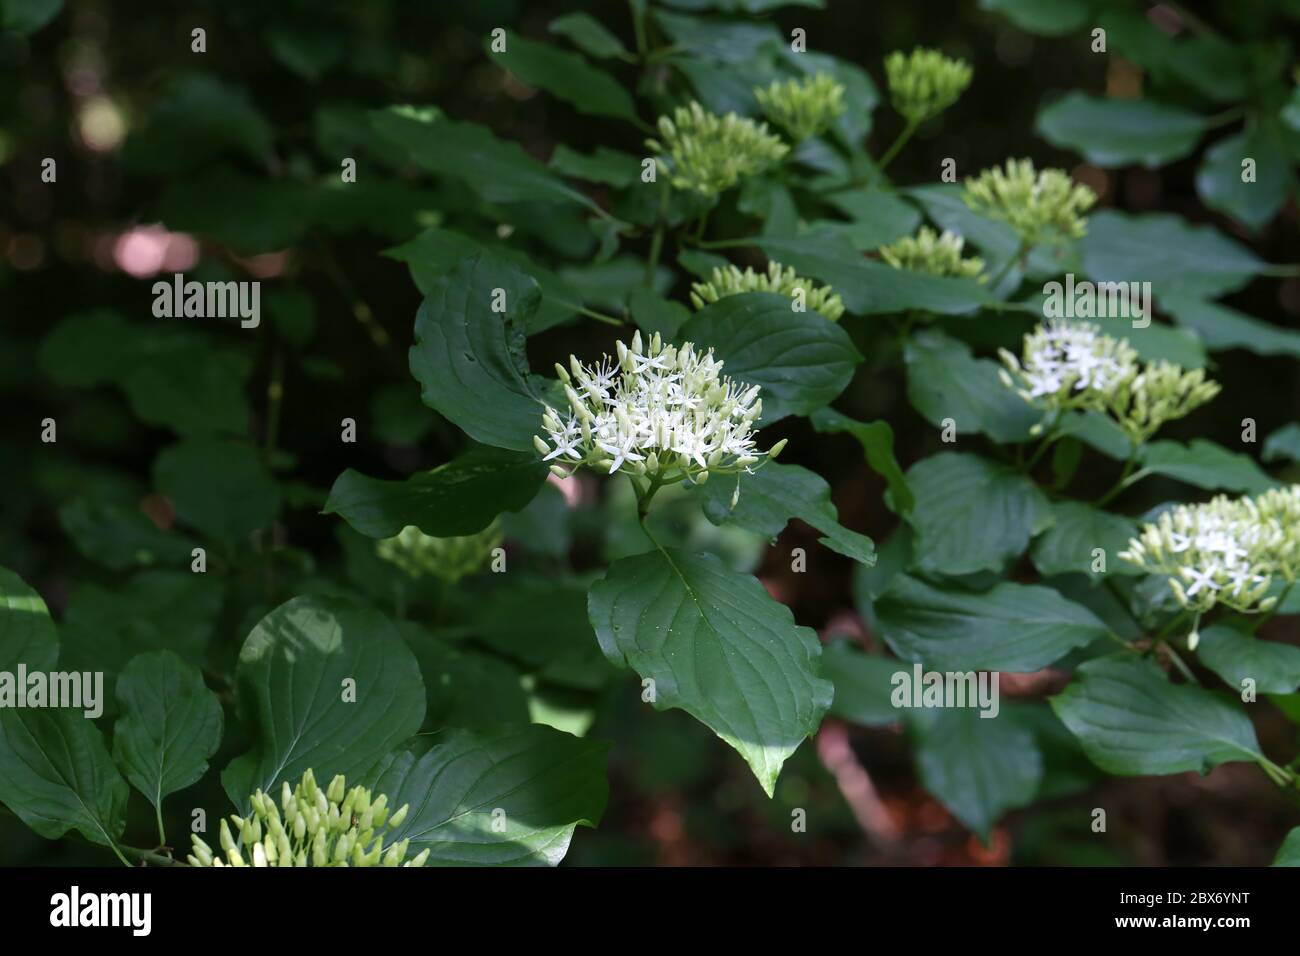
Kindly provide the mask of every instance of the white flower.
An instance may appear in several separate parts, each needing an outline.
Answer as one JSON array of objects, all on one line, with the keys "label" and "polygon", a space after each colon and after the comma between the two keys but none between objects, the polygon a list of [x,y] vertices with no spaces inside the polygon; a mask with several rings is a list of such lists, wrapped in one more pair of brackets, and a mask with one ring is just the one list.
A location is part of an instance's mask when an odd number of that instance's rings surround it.
[{"label": "white flower", "polygon": [[[618,343],[617,358],[606,356],[590,367],[571,356],[569,370],[556,366],[570,407],[567,418],[548,406],[541,421],[549,441],[537,436],[533,443],[558,475],[586,464],[611,474],[621,471],[637,476],[650,475],[659,482],[686,479],[702,483],[711,471],[730,473],[750,471],[764,453],[756,449],[754,423],[763,411],[759,387],[736,382],[721,374],[723,365],[710,350],[700,354],[689,341],[679,348],[661,341],[657,334],[644,343],[638,331],[629,344]],[[778,443],[767,455],[772,457],[784,443]]]}]

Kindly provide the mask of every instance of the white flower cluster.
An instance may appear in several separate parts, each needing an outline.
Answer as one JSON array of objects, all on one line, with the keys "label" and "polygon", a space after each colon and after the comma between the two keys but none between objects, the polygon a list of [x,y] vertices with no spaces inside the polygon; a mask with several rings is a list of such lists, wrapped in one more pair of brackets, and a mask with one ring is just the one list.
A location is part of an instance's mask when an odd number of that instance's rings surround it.
[{"label": "white flower cluster", "polygon": [[[1019,377],[1022,396],[1031,402],[1049,395],[1061,407],[1089,407],[1100,396],[1136,376],[1138,371],[1137,354],[1124,340],[1103,335],[1097,325],[1052,319],[1036,328],[1032,334],[1026,336],[1021,361],[1004,350],[1001,355],[1011,374]],[[1004,382],[1012,387],[1011,375],[1004,374]]]},{"label": "white flower cluster", "polygon": [[[732,473],[749,470],[765,454],[756,449],[753,423],[762,413],[761,391],[720,374],[723,366],[710,349],[701,355],[688,341],[679,348],[662,342],[657,333],[644,343],[638,330],[629,344],[617,343],[617,357],[603,356],[597,364],[587,367],[571,356],[569,370],[556,366],[570,407],[566,415],[547,407],[542,422],[551,443],[535,436],[534,443],[545,460],[554,461],[551,470],[563,478],[583,465],[611,474],[621,470],[634,476],[649,476],[658,483],[686,479],[703,484],[711,472]],[[774,458],[785,442],[781,441],[766,454]]]},{"label": "white flower cluster", "polygon": [[1151,573],[1167,575],[1175,597],[1183,607],[1202,614],[1220,603],[1241,612],[1268,611],[1278,598],[1267,595],[1275,577],[1293,585],[1300,570],[1300,484],[1271,490],[1253,498],[1232,499],[1221,495],[1204,504],[1181,505],[1160,515],[1156,522],[1145,524],[1120,557]]},{"label": "white flower cluster", "polygon": [[1053,413],[1071,410],[1090,410],[1111,416],[1134,445],[1147,441],[1164,423],[1184,417],[1219,394],[1220,386],[1206,377],[1204,369],[1185,370],[1165,360],[1140,365],[1136,351],[1126,341],[1105,334],[1094,324],[1053,318],[1025,336],[1021,359],[1002,349],[1000,354],[1006,367],[1001,380],[1028,401]]}]

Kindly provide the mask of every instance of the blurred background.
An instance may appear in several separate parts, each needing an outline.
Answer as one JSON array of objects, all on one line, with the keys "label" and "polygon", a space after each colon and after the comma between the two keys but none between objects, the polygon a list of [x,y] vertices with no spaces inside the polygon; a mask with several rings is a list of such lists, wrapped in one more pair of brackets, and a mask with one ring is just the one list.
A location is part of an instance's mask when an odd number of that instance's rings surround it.
[{"label": "blurred background", "polygon": [[[325,579],[367,591],[386,588],[363,541],[318,511],[334,478],[348,466],[389,478],[446,461],[458,439],[420,400],[405,363],[420,294],[404,262],[384,253],[434,224],[493,238],[480,204],[454,181],[417,175],[370,137],[364,112],[400,103],[435,104],[452,118],[480,123],[546,162],[560,143],[586,154],[602,146],[642,155],[644,134],[631,125],[597,121],[516,81],[483,55],[484,38],[497,25],[557,43],[547,26],[564,13],[587,11],[630,48],[635,47],[625,3],[559,0],[435,2],[139,2],[0,0],[0,408],[0,561],[38,589],[63,624],[65,648],[135,640],[137,630],[194,628],[220,636],[215,671],[267,605]],[[578,830],[566,864],[1166,865],[1267,863],[1298,812],[1253,766],[1227,764],[1207,776],[1104,780],[1059,728],[1035,805],[1009,813],[982,843],[920,786],[907,736],[899,726],[857,727],[834,717],[788,763],[770,803],[735,755],[688,715],[645,708],[620,675],[617,693],[543,675],[528,694],[532,717],[612,740],[611,799],[601,828]],[[1064,168],[1099,192],[1102,208],[1175,212],[1193,222],[1212,222],[1274,263],[1300,259],[1295,200],[1256,234],[1204,209],[1195,192],[1196,156],[1156,169],[1100,170],[1050,146],[1032,132],[1039,106],[1069,89],[1115,92],[1142,88],[1143,69],[1123,57],[1092,54],[1085,29],[1043,38],[975,2],[829,0],[825,8],[788,7],[746,20],[767,31],[807,30],[809,48],[856,63],[881,86],[886,53],[925,44],[970,61],[976,78],[957,106],[924,127],[889,170],[896,184],[931,183],[948,156],[963,176],[1019,155]],[[117,556],[123,534],[96,546],[94,509],[108,502],[145,515],[150,549],[165,549],[148,529],[172,532],[176,515],[155,481],[154,460],[178,435],[241,435],[261,447],[278,486],[278,517],[257,542],[275,552],[265,566],[236,548],[223,557],[226,588],[220,595],[159,593],[122,577],[142,562]],[[675,536],[706,540],[754,569],[806,626],[871,645],[877,640],[859,612],[851,561],[826,553],[815,574],[790,573],[790,548],[819,549],[816,532],[795,521],[776,545],[707,524],[690,502],[664,501]],[[502,528],[513,560],[531,574],[565,563],[576,579],[636,546],[634,530],[591,482],[556,488]],[[1227,351],[1213,357],[1224,392],[1211,407],[1163,436],[1238,444],[1243,417],[1255,417],[1261,436],[1296,418],[1300,397],[1293,358]],[[118,322],[148,324],[153,277],[179,272],[193,279],[262,279],[265,335],[180,324],[135,340],[126,366]],[[848,435],[818,435],[801,419],[772,430],[791,441],[785,457],[826,477],[845,525],[885,542],[898,520],[881,504],[884,487]],[[868,361],[836,407],[858,419],[890,421],[903,467],[939,448],[936,432],[904,400],[904,375],[867,323],[851,327]],[[591,262],[600,239],[579,219],[534,225],[544,210],[513,209],[513,227],[494,232],[545,261]],[[101,854],[70,840],[48,844],[0,812],[0,864],[102,863]],[[533,367],[610,347],[619,330],[583,321],[556,327],[528,342]],[[1259,280],[1227,301],[1244,312],[1293,328],[1300,313],[1300,279]],[[1203,14],[1229,36],[1271,37],[1281,3],[1232,2]],[[621,259],[565,272],[595,307],[618,310]],[[684,101],[679,86],[615,59],[604,66],[660,103]],[[505,608],[514,616],[584,614],[568,593],[539,582],[532,603]],[[432,594],[404,595],[405,608],[493,599],[469,579]],[[1274,711],[1263,712],[1258,729],[1266,750],[1291,752],[1297,729]],[[867,121],[870,153],[880,155],[901,125],[883,104]],[[1003,697],[1040,698],[1060,684],[1047,673],[1003,681]],[[1028,324],[1007,318],[974,334],[988,347],[1016,343]],[[1177,493],[1152,481],[1124,507],[1134,514]],[[1108,808],[1109,831],[1097,836],[1079,825],[1093,806]],[[339,156],[358,158],[358,183],[337,189]],[[359,422],[357,444],[339,443],[337,422],[348,416]],[[1295,642],[1294,618],[1269,624],[1270,636]],[[39,442],[40,421],[57,419],[58,443]],[[530,651],[512,645],[505,655],[526,671]],[[682,302],[691,278],[678,272],[670,290]],[[43,159],[56,160],[57,182],[41,182]],[[206,30],[206,53],[191,51],[193,29]],[[794,811],[806,811],[806,833],[791,830]],[[1158,16],[1180,16],[1175,5],[1156,5]]]}]

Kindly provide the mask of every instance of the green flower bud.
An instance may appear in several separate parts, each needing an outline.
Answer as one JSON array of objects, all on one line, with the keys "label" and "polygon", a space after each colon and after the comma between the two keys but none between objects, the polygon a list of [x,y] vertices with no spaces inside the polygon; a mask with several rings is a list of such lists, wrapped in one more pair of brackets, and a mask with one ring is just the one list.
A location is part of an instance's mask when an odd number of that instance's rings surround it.
[{"label": "green flower bud", "polygon": [[962,258],[964,240],[956,234],[946,230],[941,234],[923,225],[914,237],[904,237],[879,249],[882,260],[895,268],[939,276],[969,278],[983,282],[984,261],[978,257]]},{"label": "green flower bud", "polygon": [[1082,238],[1087,232],[1083,215],[1096,201],[1096,195],[1086,186],[1074,183],[1064,171],[1057,169],[1036,170],[1032,161],[1008,159],[1004,169],[996,167],[984,171],[976,178],[966,180],[963,198],[967,205],[977,213],[1009,224],[1026,247],[1045,242]]},{"label": "green flower bud", "polygon": [[754,90],[754,94],[768,119],[785,130],[795,142],[824,133],[845,110],[844,101],[845,88],[829,73],[819,73],[814,76],[782,82],[775,81],[766,88]]},{"label": "green flower bud", "polygon": [[708,281],[694,283],[691,288],[691,302],[697,310],[731,295],[757,291],[771,292],[802,301],[806,310],[817,312],[832,321],[837,321],[846,311],[841,299],[830,286],[816,286],[812,280],[798,276],[793,268],[783,266],[778,262],[770,261],[766,273],[757,273],[751,268],[742,271],[733,265],[713,270]]},{"label": "green flower bud", "polygon": [[972,77],[971,67],[962,60],[951,59],[936,50],[917,47],[909,55],[897,50],[885,58],[885,69],[892,103],[897,112],[911,124],[916,125],[937,115],[954,103],[969,85]]},{"label": "green flower bud", "polygon": [[687,107],[678,108],[671,117],[660,117],[658,124],[659,139],[647,140],[647,146],[658,154],[657,165],[667,170],[673,187],[711,197],[730,189],[743,177],[760,174],[785,157],[789,147],[768,131],[767,126],[729,112],[724,118],[707,112],[696,102]]}]

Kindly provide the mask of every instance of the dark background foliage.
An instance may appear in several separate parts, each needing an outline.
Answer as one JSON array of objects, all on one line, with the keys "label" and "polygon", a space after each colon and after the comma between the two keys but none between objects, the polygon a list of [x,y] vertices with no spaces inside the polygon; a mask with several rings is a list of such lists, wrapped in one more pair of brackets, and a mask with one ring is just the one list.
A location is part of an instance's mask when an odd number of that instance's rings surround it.
[{"label": "dark background foliage", "polygon": [[[631,125],[596,121],[518,83],[483,56],[483,38],[497,25],[543,40],[555,16],[585,8],[632,47],[625,4],[542,0],[359,4],[307,2],[114,3],[70,0],[45,29],[0,38],[0,380],[0,562],[33,583],[60,618],[76,588],[101,583],[111,594],[122,578],[76,548],[59,514],[71,500],[126,501],[169,529],[175,514],[151,475],[155,457],[177,439],[166,423],[177,383],[141,384],[135,397],[108,383],[81,390],[52,382],[41,345],[65,317],[110,308],[137,325],[150,322],[151,277],[131,275],[130,229],[160,222],[198,243],[192,278],[263,278],[263,336],[205,326],[179,346],[196,363],[218,352],[236,364],[242,435],[264,452],[285,502],[275,525],[216,558],[231,584],[210,627],[230,655],[258,615],[311,580],[348,578],[337,520],[318,513],[331,482],[348,466],[392,478],[448,460],[461,439],[420,402],[405,361],[419,295],[405,264],[382,254],[435,220],[490,239],[479,204],[454,182],[418,177],[356,120],[361,111],[407,102],[436,104],[451,117],[483,124],[545,162],[559,142],[585,153],[602,146],[642,155],[644,134]],[[985,848],[918,786],[904,738],[896,730],[852,728],[833,719],[791,761],[770,804],[728,749],[682,712],[652,713],[627,692],[578,700],[557,691],[552,704],[596,714],[590,733],[613,741],[610,808],[600,829],[578,831],[568,863],[1030,863],[1267,863],[1296,812],[1253,767],[1229,764],[1208,777],[1104,779],[1075,753],[1063,752],[1061,796],[1008,816]],[[1066,168],[1098,190],[1103,208],[1175,212],[1193,222],[1212,222],[1274,263],[1299,259],[1295,200],[1258,235],[1206,210],[1194,189],[1199,153],[1158,169],[1090,167],[1033,134],[1038,108],[1070,89],[1105,90],[1143,83],[1141,71],[1121,58],[1092,55],[1083,32],[1040,38],[972,2],[830,2],[827,9],[786,8],[766,17],[782,29],[806,28],[810,47],[864,67],[881,86],[884,54],[923,43],[970,61],[976,81],[956,107],[926,126],[890,171],[896,183],[932,183],[947,156],[964,176],[1015,155]],[[1211,408],[1163,437],[1205,437],[1236,447],[1243,418],[1256,418],[1261,436],[1295,419],[1300,397],[1293,359],[1224,351],[1212,359],[1224,392]],[[786,458],[826,477],[845,525],[884,541],[897,520],[880,504],[884,486],[847,435],[819,435],[801,418],[773,430],[791,441]],[[879,359],[896,345],[880,324],[857,322],[850,329],[867,360],[837,407],[861,420],[888,419],[903,467],[941,448],[936,431],[905,402],[903,374]],[[821,561],[815,574],[790,574],[789,548],[817,548],[815,532],[795,521],[757,571],[770,589],[820,632],[862,633],[847,559]],[[581,263],[594,255],[598,239],[581,221],[537,223],[523,213],[516,225],[519,247]],[[0,863],[101,862],[102,853],[74,842],[46,843],[8,816],[0,816]],[[1204,21],[1230,38],[1278,38],[1285,4],[1236,0],[1206,9]],[[610,347],[619,330],[584,322],[555,329],[528,342],[533,367]],[[1255,282],[1227,304],[1287,327],[1300,315],[1300,279]],[[603,549],[604,513],[593,503],[575,516],[571,559],[577,571],[596,566]],[[984,347],[1015,344],[1027,322],[988,318],[969,337]],[[679,101],[665,76],[614,63],[619,80]],[[1103,839],[1079,832],[1078,815],[1096,804],[1110,807],[1111,830]],[[869,148],[878,156],[899,130],[897,116],[877,108]],[[361,175],[353,193],[329,189],[341,156],[357,156]],[[1127,504],[1132,514],[1177,494],[1153,481]],[[162,368],[178,360],[163,332],[144,364]],[[1084,479],[1106,488],[1116,465],[1097,459]],[[1296,728],[1280,722],[1259,731],[1288,749]],[[87,340],[75,346],[88,364],[116,343]],[[808,810],[809,833],[789,832],[793,807]],[[39,422],[58,420],[58,444],[41,444]],[[57,185],[39,181],[42,158],[58,160]],[[339,421],[358,421],[357,443],[339,442]],[[189,51],[194,27],[207,29],[207,53]],[[1041,694],[1029,678],[1003,692]],[[1295,639],[1279,622],[1273,636]]]}]

